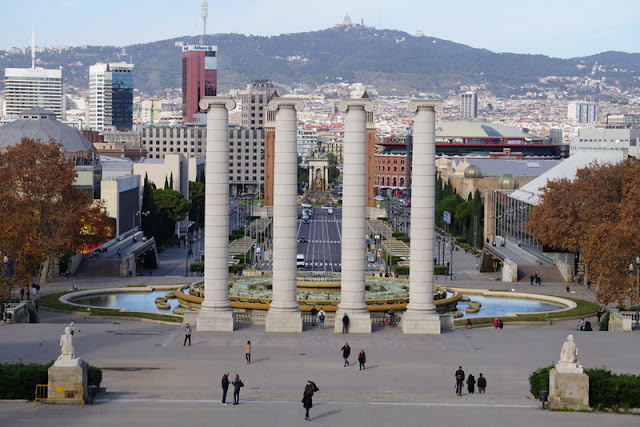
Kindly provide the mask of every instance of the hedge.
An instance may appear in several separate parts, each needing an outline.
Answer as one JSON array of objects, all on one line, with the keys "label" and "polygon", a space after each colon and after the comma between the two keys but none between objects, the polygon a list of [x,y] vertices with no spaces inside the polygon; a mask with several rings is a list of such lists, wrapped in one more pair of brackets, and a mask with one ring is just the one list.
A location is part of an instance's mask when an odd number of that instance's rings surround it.
[{"label": "hedge", "polygon": [[[628,374],[614,374],[604,367],[602,368],[590,368],[583,370],[589,376],[589,402],[591,407],[596,410],[602,410],[611,409],[616,410],[621,409],[640,408],[640,376]],[[549,372],[555,365],[551,365],[537,370],[529,376],[530,387],[530,391],[533,396],[538,397],[540,390],[549,390]]]},{"label": "hedge", "polygon": [[434,274],[437,275],[448,275],[449,271],[449,267],[447,266],[436,265],[435,267],[434,265]]},{"label": "hedge", "polygon": [[[0,399],[20,399],[33,400],[36,387],[39,384],[48,384],[48,369],[53,365],[54,360],[47,364],[37,364],[33,363],[25,365],[21,363],[16,364],[0,363]],[[102,370],[97,367],[88,365],[88,385],[94,385],[99,387],[102,380]]]}]

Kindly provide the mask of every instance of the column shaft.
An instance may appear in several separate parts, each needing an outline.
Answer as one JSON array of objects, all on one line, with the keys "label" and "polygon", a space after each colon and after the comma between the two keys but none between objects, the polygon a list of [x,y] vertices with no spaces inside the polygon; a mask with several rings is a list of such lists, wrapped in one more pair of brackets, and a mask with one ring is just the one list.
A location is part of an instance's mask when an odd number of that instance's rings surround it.
[{"label": "column shaft", "polygon": [[413,144],[411,218],[410,286],[409,304],[403,318],[403,332],[408,333],[419,333],[440,334],[440,321],[433,302],[434,260],[435,194],[435,110],[440,104],[436,101],[426,100],[424,101],[411,101],[409,109],[416,112],[413,130]]},{"label": "column shaft", "polygon": [[269,104],[269,108],[276,110],[276,117],[274,171],[273,232],[273,298],[267,315],[266,326],[266,332],[302,332],[302,319],[296,297],[297,283],[296,265],[297,245],[297,121],[296,108],[300,108],[300,102],[294,99],[274,98]]},{"label": "column shaft", "polygon": [[197,321],[197,329],[207,331],[234,331],[234,319],[228,296],[228,235],[229,231],[228,160],[228,109],[235,108],[235,102],[229,98],[207,97],[200,101],[200,107],[207,110],[207,137],[205,171],[206,186],[205,191],[205,295]]},{"label": "column shaft", "polygon": [[365,247],[366,225],[366,126],[367,112],[374,108],[369,100],[361,99],[352,99],[341,102],[340,109],[345,112],[344,133],[343,201],[342,218],[342,242],[341,299],[336,316],[335,332],[342,332],[342,317],[346,312],[350,320],[349,325],[349,332],[360,333],[371,333],[370,317],[365,300]]}]

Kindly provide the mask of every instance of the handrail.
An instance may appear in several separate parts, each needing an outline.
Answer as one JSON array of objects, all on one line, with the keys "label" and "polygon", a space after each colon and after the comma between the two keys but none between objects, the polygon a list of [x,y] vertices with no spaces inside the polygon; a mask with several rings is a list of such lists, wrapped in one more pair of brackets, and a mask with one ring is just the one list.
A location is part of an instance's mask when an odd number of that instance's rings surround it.
[{"label": "handrail", "polygon": [[553,265],[557,262],[553,259],[545,255],[541,252],[534,248],[524,243],[520,243],[520,247],[524,249],[524,250],[541,259],[547,263]]}]

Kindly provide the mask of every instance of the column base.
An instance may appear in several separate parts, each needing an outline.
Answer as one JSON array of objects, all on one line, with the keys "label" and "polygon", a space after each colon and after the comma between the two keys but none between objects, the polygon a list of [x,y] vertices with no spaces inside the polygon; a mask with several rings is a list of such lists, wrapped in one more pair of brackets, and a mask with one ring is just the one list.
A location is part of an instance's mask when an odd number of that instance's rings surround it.
[{"label": "column base", "polygon": [[234,314],[232,310],[228,308],[227,309],[219,310],[203,307],[198,313],[197,318],[196,331],[231,332],[234,330],[235,322]]},{"label": "column base", "polygon": [[266,321],[265,332],[277,332],[300,333],[303,331],[303,324],[301,312],[297,311],[278,311],[276,312],[269,310],[266,316]]},{"label": "column base", "polygon": [[[55,385],[75,385],[83,387],[83,397],[86,402],[88,398],[88,367],[86,362],[77,358],[68,360],[57,360],[48,370],[48,383],[50,386]],[[74,389],[70,388],[62,391],[57,391],[52,387],[48,387],[48,397],[55,399],[63,399],[71,397],[76,398],[80,398],[80,394],[79,389]],[[64,404],[75,404],[75,401],[59,400],[50,402]]]},{"label": "column base", "polygon": [[402,317],[402,329],[404,334],[422,334],[437,335],[441,334],[441,325],[440,316],[434,312],[426,312],[411,310],[407,310]]},{"label": "column base", "polygon": [[334,333],[343,333],[343,323],[342,321],[344,313],[346,312],[349,318],[349,323],[347,333],[362,333],[369,334],[372,332],[371,319],[370,313],[366,310],[351,311],[342,309],[339,308],[336,313]]}]

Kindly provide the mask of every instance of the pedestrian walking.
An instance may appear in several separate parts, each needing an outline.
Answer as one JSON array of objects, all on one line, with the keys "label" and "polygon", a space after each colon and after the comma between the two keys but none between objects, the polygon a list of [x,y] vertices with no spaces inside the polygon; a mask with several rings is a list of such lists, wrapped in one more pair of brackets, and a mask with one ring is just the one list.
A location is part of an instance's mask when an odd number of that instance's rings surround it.
[{"label": "pedestrian walking", "polygon": [[30,290],[29,286],[25,286],[25,289],[28,302],[30,299]]},{"label": "pedestrian walking", "polygon": [[531,274],[529,278],[530,278],[530,286],[533,286],[535,278],[534,274]]},{"label": "pedestrian walking", "polygon": [[302,400],[303,406],[306,410],[304,419],[308,421],[312,421],[309,414],[309,409],[313,407],[313,402],[312,398],[314,393],[319,390],[319,389],[314,382],[309,380],[305,386]]},{"label": "pedestrian walking", "polygon": [[474,394],[476,381],[473,375],[471,374],[470,373],[467,379],[467,386],[469,394]]},{"label": "pedestrian walking", "polygon": [[479,392],[479,394],[485,394],[486,384],[487,386],[486,379],[481,372],[479,375],[479,377],[477,380],[477,384]]},{"label": "pedestrian walking", "polygon": [[347,341],[344,345],[341,349],[341,350],[343,353],[344,364],[343,367],[349,366],[349,362],[348,359],[350,355],[351,349]]},{"label": "pedestrian walking", "polygon": [[536,274],[536,283],[538,286],[542,286],[541,285],[542,280],[540,275],[538,274]]},{"label": "pedestrian walking", "polygon": [[315,326],[316,324],[316,319],[318,312],[314,305],[314,307],[310,310],[312,326]]},{"label": "pedestrian walking", "polygon": [[25,291],[24,287],[21,287],[19,292],[21,297],[21,300],[25,299],[24,298]]},{"label": "pedestrian walking", "polygon": [[456,387],[456,394],[459,396],[463,395],[462,394],[462,390],[464,382],[465,376],[465,372],[463,371],[461,366],[459,366],[458,371],[457,369],[455,373]]},{"label": "pedestrian walking", "polygon": [[185,327],[185,336],[183,344],[183,346],[185,346],[187,341],[189,342],[189,347],[191,344],[191,339],[192,329],[189,323],[187,323]]},{"label": "pedestrian walking", "polygon": [[495,318],[493,322],[492,323],[494,327],[494,329],[498,329],[499,327],[499,322],[498,318]]},{"label": "pedestrian walking", "polygon": [[239,398],[240,388],[244,386],[244,385],[240,378],[238,374],[236,374],[232,384],[234,387],[233,397],[234,399],[234,405],[238,405],[239,403]]},{"label": "pedestrian walking", "polygon": [[325,328],[324,327],[325,318],[326,314],[323,308],[321,306],[318,316],[321,329]]},{"label": "pedestrian walking", "polygon": [[349,320],[350,320],[346,312],[345,312],[342,319],[343,326],[342,333],[348,333],[349,325]]},{"label": "pedestrian walking", "polygon": [[393,309],[394,308],[390,308],[388,312],[389,320],[390,323],[389,324],[390,327],[394,327],[395,325],[395,313]]},{"label": "pedestrian walking", "polygon": [[362,349],[359,354],[358,357],[358,363],[360,370],[367,369],[365,368],[366,358],[366,354],[364,350]]},{"label": "pedestrian walking", "polygon": [[249,364],[251,363],[251,354],[253,350],[252,346],[250,341],[247,341],[244,348],[246,363]]},{"label": "pedestrian walking", "polygon": [[499,329],[503,329],[503,327],[504,325],[502,320],[500,318],[498,324]]},{"label": "pedestrian walking", "polygon": [[[39,299],[36,298],[34,301],[35,306],[35,310],[38,311],[39,311]],[[0,317],[0,321],[2,319],[1,315]]]},{"label": "pedestrian walking", "polygon": [[229,372],[225,372],[222,378],[221,384],[223,393],[222,396],[222,404],[224,405],[228,405],[226,402],[226,398],[228,389],[230,384],[228,376],[229,376]]}]

